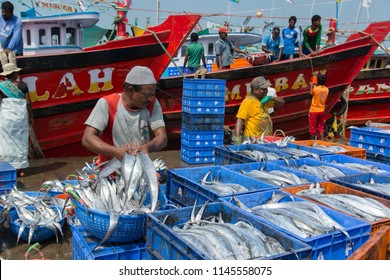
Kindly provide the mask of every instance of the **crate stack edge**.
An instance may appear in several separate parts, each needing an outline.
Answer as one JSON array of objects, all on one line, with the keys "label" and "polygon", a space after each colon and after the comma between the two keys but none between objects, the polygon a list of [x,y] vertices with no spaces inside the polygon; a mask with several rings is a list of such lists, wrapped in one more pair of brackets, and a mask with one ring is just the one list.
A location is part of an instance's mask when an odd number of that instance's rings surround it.
[{"label": "crate stack edge", "polygon": [[223,145],[224,136],[225,96],[226,80],[218,79],[186,79],[183,81],[182,116],[181,151],[181,159],[188,164],[213,164],[215,161],[215,154],[214,147]]}]

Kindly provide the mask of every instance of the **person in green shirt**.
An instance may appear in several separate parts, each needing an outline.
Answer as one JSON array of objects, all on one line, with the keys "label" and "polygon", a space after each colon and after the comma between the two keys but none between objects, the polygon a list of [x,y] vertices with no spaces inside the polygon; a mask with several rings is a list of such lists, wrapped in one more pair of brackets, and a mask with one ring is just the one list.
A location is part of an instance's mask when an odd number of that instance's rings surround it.
[{"label": "person in green shirt", "polygon": [[[191,41],[190,45],[188,45],[186,49],[186,53],[183,65],[183,71],[187,70],[186,73],[188,74],[192,74],[199,70],[200,66],[200,60],[202,60],[205,69],[207,68],[206,66],[206,62],[204,52],[204,47],[202,44],[198,43],[198,34],[194,32],[190,35]],[[186,67],[188,61],[188,66],[186,70]]]},{"label": "person in green shirt", "polygon": [[322,33],[321,17],[318,15],[314,15],[311,20],[312,24],[303,30],[303,37],[302,52],[306,55],[316,55],[320,54],[321,33]]}]

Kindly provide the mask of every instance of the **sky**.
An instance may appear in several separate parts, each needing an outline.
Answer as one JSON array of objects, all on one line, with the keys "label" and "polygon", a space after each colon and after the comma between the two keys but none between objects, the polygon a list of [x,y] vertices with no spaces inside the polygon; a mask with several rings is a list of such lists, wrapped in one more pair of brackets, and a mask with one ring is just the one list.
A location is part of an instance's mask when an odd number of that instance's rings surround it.
[{"label": "sky", "polygon": [[[282,26],[286,26],[291,15],[295,15],[298,19],[297,24],[304,28],[312,23],[310,20],[312,15],[317,14],[321,16],[323,26],[327,27],[329,23],[329,18],[336,18],[336,0],[240,0],[239,3],[235,3],[230,0],[132,0],[131,10],[129,10],[128,15],[129,23],[134,24],[137,17],[137,24],[142,27],[146,26],[148,19],[152,25],[163,21],[169,14],[186,12],[197,13],[201,13],[203,16],[200,22],[201,28],[206,28],[208,20],[221,24],[228,20],[231,26],[235,26],[240,27],[248,16],[251,16],[248,25],[255,27],[254,32],[260,32],[261,28],[269,22],[273,22],[277,25]],[[340,0],[338,17],[339,21],[338,29],[348,31],[356,29],[360,30],[366,26],[368,22],[390,20],[390,0]],[[56,3],[69,3],[74,4],[78,1],[82,1],[86,7],[86,2],[95,1],[100,1],[100,4],[94,4],[89,6],[89,10],[95,10],[101,12],[101,19],[98,25],[107,28],[112,27],[113,18],[115,17],[115,12],[111,7],[111,1],[107,0],[63,0]],[[22,0],[14,0],[16,10],[16,14],[28,8],[19,4]],[[23,0],[27,4],[31,6],[31,1],[41,2],[56,1],[54,0]],[[362,3],[366,1],[371,2],[368,8],[362,7]],[[255,16],[260,9],[262,12],[262,17]]]}]

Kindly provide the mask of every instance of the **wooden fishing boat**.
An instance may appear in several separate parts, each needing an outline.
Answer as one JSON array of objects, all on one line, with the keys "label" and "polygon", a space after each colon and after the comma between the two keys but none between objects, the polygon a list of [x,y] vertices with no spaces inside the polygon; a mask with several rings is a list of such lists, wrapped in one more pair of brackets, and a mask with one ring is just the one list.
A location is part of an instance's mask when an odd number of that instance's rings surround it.
[{"label": "wooden fishing boat", "polygon": [[[311,97],[308,93],[311,77],[318,73],[327,73],[327,79],[326,85],[330,91],[325,112],[329,112],[339,99],[377,48],[377,42],[382,42],[390,31],[390,21],[371,23],[364,31],[353,34],[343,43],[324,49],[320,55],[314,57],[302,58],[259,66],[249,66],[233,69],[217,71],[206,74],[206,78],[227,80],[225,103],[225,125],[233,127],[236,120],[235,116],[242,101],[250,91],[249,85],[254,76],[265,75],[276,90],[278,96],[283,97],[286,103],[283,107],[277,108],[273,117],[274,129],[282,129],[286,134],[298,137],[306,136],[308,131],[308,113],[311,101]],[[167,77],[161,79],[158,84],[158,97],[162,106],[167,126],[168,136],[172,139],[180,137],[181,125],[181,96],[183,77]],[[185,78],[194,78],[188,74]]]},{"label": "wooden fishing boat", "polygon": [[390,68],[386,68],[386,64],[389,59],[389,55],[382,51],[383,52],[376,52],[369,60],[353,81],[348,91],[348,109],[345,117],[347,126],[353,125],[356,126],[360,126],[365,125],[367,121],[382,123],[390,123]]},{"label": "wooden fishing boat", "polygon": [[200,19],[200,15],[195,14],[171,15],[161,24],[147,29],[141,36],[128,37],[126,33],[126,17],[127,9],[118,2],[117,16],[119,20],[117,26],[117,39],[103,44],[82,49],[82,29],[92,25],[97,22],[99,13],[90,12],[70,13],[65,14],[45,16],[37,16],[31,13],[26,17],[22,17],[25,55],[17,58],[17,65],[22,68],[21,79],[28,84],[31,99],[33,106],[34,123],[33,127],[38,144],[46,157],[61,157],[91,155],[88,151],[81,146],[81,140],[84,129],[84,123],[99,98],[106,95],[123,92],[123,82],[128,71],[136,65],[148,66],[153,72],[158,81],[170,62],[170,57],[175,56],[181,46]]}]

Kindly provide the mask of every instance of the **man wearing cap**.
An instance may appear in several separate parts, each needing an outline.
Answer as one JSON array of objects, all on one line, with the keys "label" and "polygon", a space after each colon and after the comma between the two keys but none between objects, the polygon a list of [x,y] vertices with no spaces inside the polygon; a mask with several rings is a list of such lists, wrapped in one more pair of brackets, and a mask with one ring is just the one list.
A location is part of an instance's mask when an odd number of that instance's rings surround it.
[{"label": "man wearing cap", "polygon": [[[167,144],[167,136],[161,106],[155,96],[156,86],[156,81],[153,73],[148,67],[138,66],[134,66],[127,75],[124,84],[124,92],[121,94],[114,94],[101,98],[98,102],[85,123],[86,127],[84,133],[82,141],[82,145],[91,151],[99,154],[98,164],[114,157],[121,160],[126,152],[132,152],[138,150],[142,151],[146,154],[163,149]],[[152,140],[150,130],[153,132],[154,137]]]},{"label": "man wearing cap", "polygon": [[19,18],[13,14],[14,8],[13,3],[6,1],[1,4],[2,12],[2,16],[0,19],[0,40],[1,46],[5,53],[8,54],[11,52],[14,52],[16,56],[23,55],[23,46],[22,31],[23,25]]},{"label": "man wearing cap", "polygon": [[217,57],[217,61],[216,62],[219,70],[224,69],[230,69],[230,64],[234,63],[233,62],[233,51],[235,51],[239,53],[247,54],[247,52],[241,50],[234,46],[232,42],[227,38],[228,29],[225,27],[221,27],[219,30],[219,37],[220,37],[215,44],[215,52]]},{"label": "man wearing cap", "polygon": [[232,140],[232,144],[241,144],[242,140],[241,134],[244,126],[245,127],[243,135],[245,137],[260,137],[265,131],[265,135],[272,135],[272,121],[268,111],[270,107],[274,107],[282,106],[284,102],[283,98],[277,97],[267,96],[268,89],[271,85],[269,81],[264,76],[260,76],[253,79],[250,85],[251,89],[251,95],[247,95],[241,104],[236,117],[237,119]]}]

